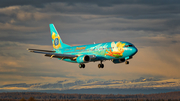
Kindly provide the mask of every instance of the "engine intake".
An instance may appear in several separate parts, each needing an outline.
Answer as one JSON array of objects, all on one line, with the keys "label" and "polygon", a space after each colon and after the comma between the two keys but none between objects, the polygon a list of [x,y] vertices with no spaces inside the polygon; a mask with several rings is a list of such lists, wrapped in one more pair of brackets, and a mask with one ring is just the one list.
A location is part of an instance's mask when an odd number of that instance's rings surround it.
[{"label": "engine intake", "polygon": [[82,56],[78,56],[76,59],[77,63],[85,63],[90,61],[91,60],[90,56],[86,55],[80,55]]}]

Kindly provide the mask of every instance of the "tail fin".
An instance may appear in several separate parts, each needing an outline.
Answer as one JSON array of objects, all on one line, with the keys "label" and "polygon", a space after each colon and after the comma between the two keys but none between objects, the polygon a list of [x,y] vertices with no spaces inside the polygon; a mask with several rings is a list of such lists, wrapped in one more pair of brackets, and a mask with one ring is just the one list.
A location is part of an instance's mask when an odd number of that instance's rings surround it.
[{"label": "tail fin", "polygon": [[49,24],[51,34],[53,47],[54,50],[61,49],[59,48],[71,47],[71,46],[66,44],[62,42],[62,40],[59,35],[54,25],[55,24]]}]

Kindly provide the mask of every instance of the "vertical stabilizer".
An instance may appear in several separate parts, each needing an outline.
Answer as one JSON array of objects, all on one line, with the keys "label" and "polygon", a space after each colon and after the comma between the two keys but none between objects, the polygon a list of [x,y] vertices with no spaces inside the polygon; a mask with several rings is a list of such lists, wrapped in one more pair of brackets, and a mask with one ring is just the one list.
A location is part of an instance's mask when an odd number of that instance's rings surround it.
[{"label": "vertical stabilizer", "polygon": [[61,48],[70,47],[72,46],[66,44],[62,42],[62,40],[59,35],[54,25],[55,24],[49,24],[50,28],[51,35],[52,39],[53,49],[56,50]]}]

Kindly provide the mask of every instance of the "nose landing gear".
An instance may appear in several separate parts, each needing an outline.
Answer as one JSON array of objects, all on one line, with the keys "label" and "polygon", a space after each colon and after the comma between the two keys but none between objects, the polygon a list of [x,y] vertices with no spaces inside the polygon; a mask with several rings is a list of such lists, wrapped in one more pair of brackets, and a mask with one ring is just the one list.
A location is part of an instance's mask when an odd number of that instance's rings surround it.
[{"label": "nose landing gear", "polygon": [[125,64],[129,64],[129,61],[125,61]]}]

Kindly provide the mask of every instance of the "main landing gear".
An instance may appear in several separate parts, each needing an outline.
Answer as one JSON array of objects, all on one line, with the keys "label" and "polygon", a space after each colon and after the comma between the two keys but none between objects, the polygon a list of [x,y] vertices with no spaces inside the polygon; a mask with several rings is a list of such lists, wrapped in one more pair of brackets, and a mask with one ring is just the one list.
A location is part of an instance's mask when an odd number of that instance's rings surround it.
[{"label": "main landing gear", "polygon": [[98,68],[104,68],[104,63],[103,65],[101,60],[100,62],[102,63],[98,64]]},{"label": "main landing gear", "polygon": [[79,68],[85,68],[85,64],[81,63],[83,64],[79,64]]},{"label": "main landing gear", "polygon": [[[104,68],[104,63],[103,65],[101,60],[99,65],[98,63],[98,68]],[[85,68],[85,64],[84,63],[80,63],[82,64],[79,64],[79,68]],[[126,59],[125,64],[129,64],[129,60],[128,62]]]}]

